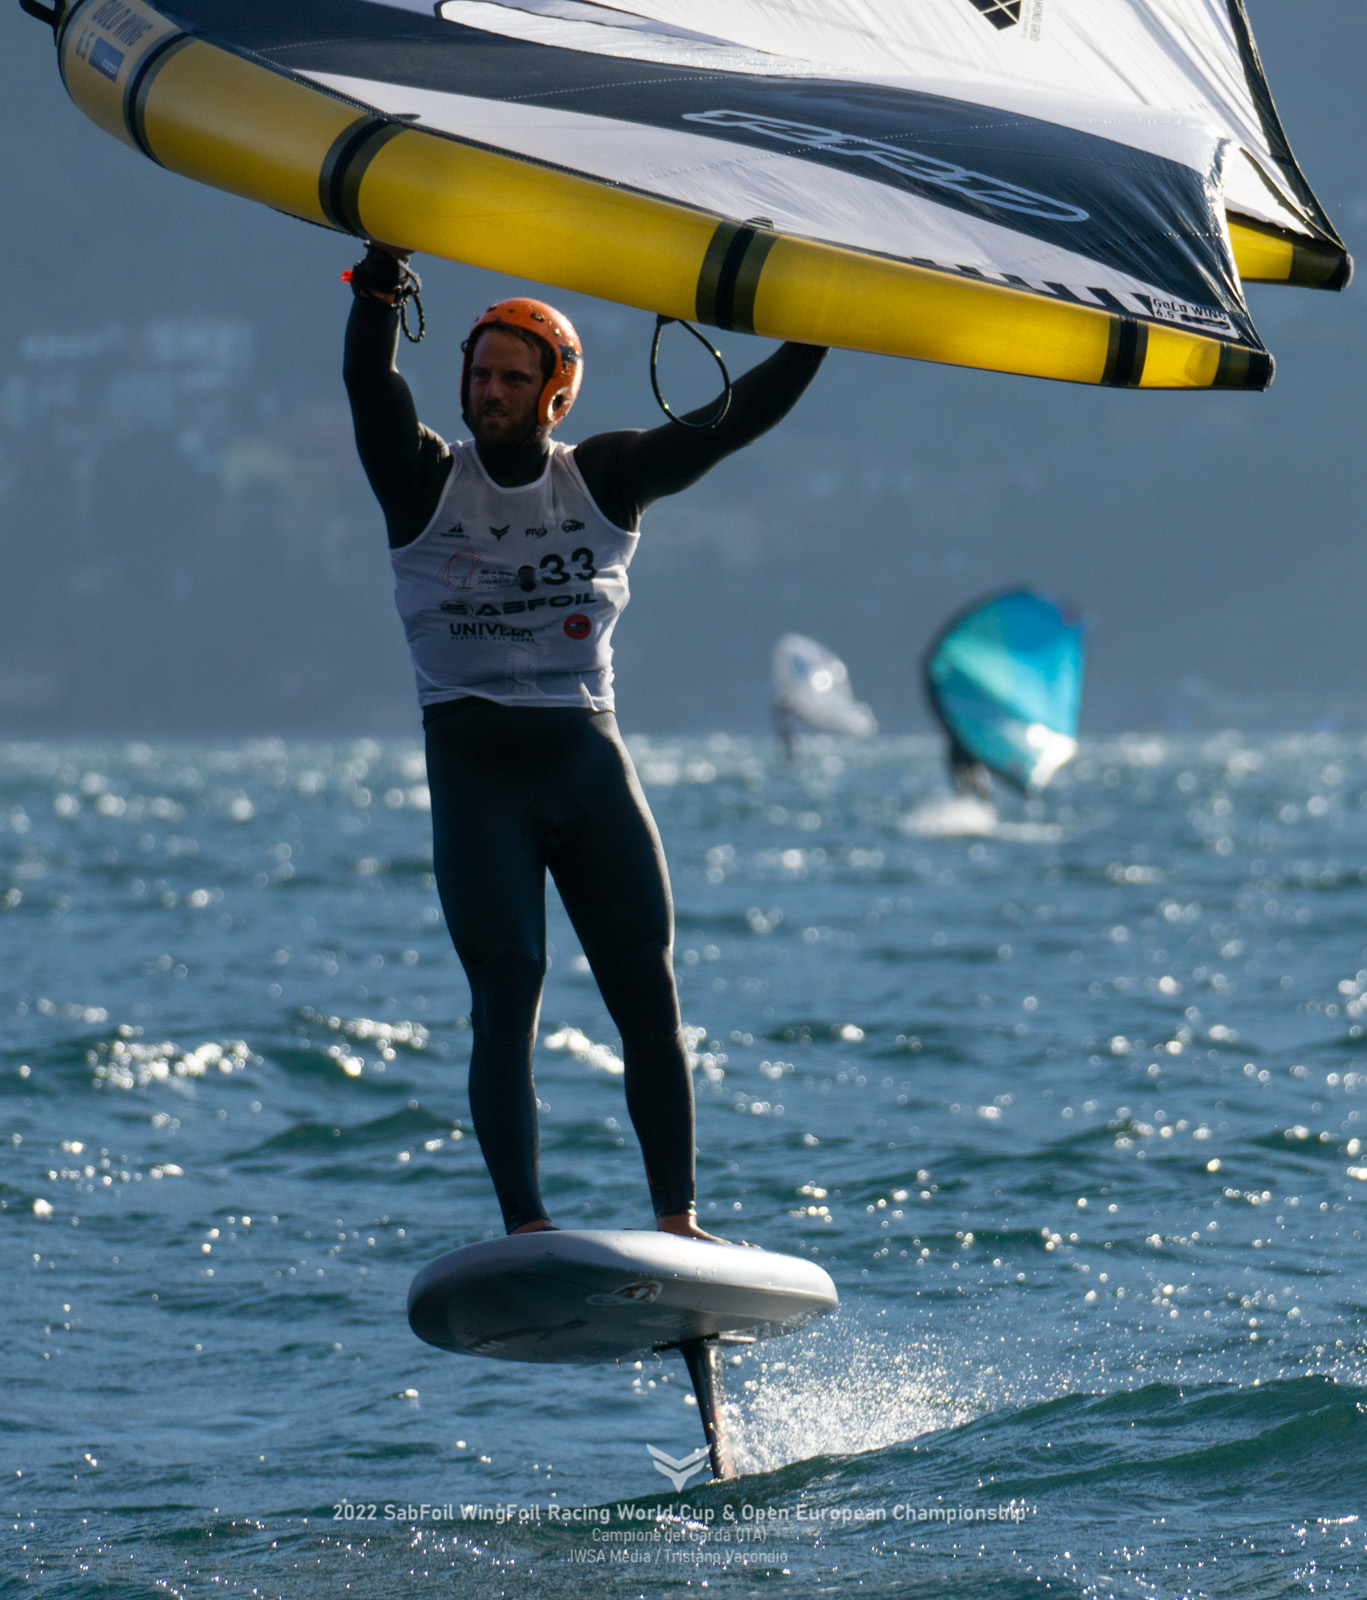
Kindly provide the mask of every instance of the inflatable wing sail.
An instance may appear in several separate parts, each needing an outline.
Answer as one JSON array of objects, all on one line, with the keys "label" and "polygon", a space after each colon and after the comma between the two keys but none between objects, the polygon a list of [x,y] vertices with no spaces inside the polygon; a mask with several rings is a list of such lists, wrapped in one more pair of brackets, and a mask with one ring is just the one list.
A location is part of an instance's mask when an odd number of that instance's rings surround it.
[{"label": "inflatable wing sail", "polygon": [[1037,592],[1012,591],[978,603],[951,622],[931,647],[925,661],[925,677],[931,703],[951,740],[951,761],[981,764],[1021,791],[1043,788],[1076,751],[1086,622],[1067,608]]},{"label": "inflatable wing sail", "polygon": [[775,714],[781,729],[793,730],[794,721],[820,731],[867,737],[877,732],[877,723],[868,705],[855,701],[845,663],[817,642],[797,634],[787,634],[778,641],[773,654],[773,685]]},{"label": "inflatable wing sail", "polygon": [[1241,0],[592,0],[165,0],[21,0],[54,24],[63,81],[78,106],[113,135],[169,169],[325,226],[683,318],[783,338],[1086,383],[1152,388],[1264,388],[1273,370],[1244,305],[1242,278],[1342,288],[1351,268],[1343,247],[1297,165],[1276,115]]}]

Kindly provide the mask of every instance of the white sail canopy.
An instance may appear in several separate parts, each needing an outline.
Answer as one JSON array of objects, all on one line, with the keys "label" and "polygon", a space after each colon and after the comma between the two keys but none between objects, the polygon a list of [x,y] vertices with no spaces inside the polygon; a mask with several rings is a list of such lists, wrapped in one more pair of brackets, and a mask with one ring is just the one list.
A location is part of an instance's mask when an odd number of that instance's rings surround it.
[{"label": "white sail canopy", "polygon": [[[1272,105],[1241,0],[1013,0],[634,0],[627,8],[568,0],[441,0],[437,13],[452,23],[546,46],[694,69],[880,84],[1037,118],[1190,165],[1213,134],[1233,146],[1222,177],[1226,208],[1317,240],[1324,239],[1326,219],[1298,172]],[[431,14],[425,0],[405,0],[401,9]]]}]

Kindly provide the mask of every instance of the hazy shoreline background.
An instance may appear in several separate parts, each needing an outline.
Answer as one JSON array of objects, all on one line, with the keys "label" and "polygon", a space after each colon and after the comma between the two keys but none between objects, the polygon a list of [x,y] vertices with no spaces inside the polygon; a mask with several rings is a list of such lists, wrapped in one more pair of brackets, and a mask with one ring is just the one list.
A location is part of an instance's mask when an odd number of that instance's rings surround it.
[{"label": "hazy shoreline background", "polygon": [[[1359,390],[1367,333],[1363,296],[1253,288],[1253,313],[1280,366],[1267,396],[1112,393],[837,354],[787,425],[686,495],[653,510],[633,576],[636,598],[617,635],[623,725],[642,731],[760,730],[766,721],[767,655],[777,633],[797,628],[836,648],[889,732],[925,730],[916,663],[935,625],[978,592],[1027,579],[1080,603],[1094,620],[1084,728],[1366,728],[1357,551],[1363,488]],[[339,370],[352,243],[161,171],[98,131],[65,98],[44,28],[9,5],[0,12],[0,204],[10,226],[0,332],[0,736],[232,737],[250,733],[414,733],[417,718],[377,513],[355,461]],[[1367,12],[1352,0],[1253,0],[1252,19],[1291,143],[1351,249],[1367,247],[1366,105],[1360,90]],[[558,293],[587,340],[587,385],[567,436],[657,420],[647,381],[648,315]],[[402,356],[429,424],[457,434],[456,346],[473,313],[512,284],[489,274],[424,260],[430,338]],[[767,347],[733,336],[726,349],[742,367]],[[708,375],[681,357],[673,379],[682,393]]]}]

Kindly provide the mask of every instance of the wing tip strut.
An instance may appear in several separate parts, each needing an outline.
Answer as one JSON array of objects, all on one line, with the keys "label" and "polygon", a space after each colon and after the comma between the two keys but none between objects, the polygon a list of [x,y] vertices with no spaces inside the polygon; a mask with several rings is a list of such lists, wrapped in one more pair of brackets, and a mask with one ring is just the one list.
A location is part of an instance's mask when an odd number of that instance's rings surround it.
[{"label": "wing tip strut", "polygon": [[1263,391],[1270,386],[1275,375],[1275,362],[1271,354],[1265,350],[1230,344],[1222,345],[1216,375],[1210,387],[1216,389]]}]

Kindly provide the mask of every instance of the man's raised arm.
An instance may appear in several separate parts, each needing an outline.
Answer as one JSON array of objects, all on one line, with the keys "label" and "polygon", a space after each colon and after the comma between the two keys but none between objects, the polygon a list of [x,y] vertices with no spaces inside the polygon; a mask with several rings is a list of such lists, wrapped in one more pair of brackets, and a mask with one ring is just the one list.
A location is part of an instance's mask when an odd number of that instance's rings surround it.
[{"label": "man's raised arm", "polygon": [[[575,459],[597,504],[616,525],[634,529],[645,509],[655,500],[691,486],[722,459],[754,441],[785,417],[811,382],[827,353],[824,347],[786,343],[764,361],[734,381],[730,406],[724,419],[714,428],[687,428],[671,421],[648,431],[603,433],[586,440],[576,448]],[[715,401],[687,415],[687,421],[701,423],[715,412]]]},{"label": "man's raised arm", "polygon": [[432,517],[450,466],[450,453],[446,443],[419,422],[411,391],[396,365],[400,315],[390,300],[400,286],[400,263],[393,253],[373,246],[355,270],[355,298],[347,324],[343,370],[361,462],[385,516],[390,545],[397,548],[414,540]]}]

